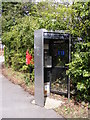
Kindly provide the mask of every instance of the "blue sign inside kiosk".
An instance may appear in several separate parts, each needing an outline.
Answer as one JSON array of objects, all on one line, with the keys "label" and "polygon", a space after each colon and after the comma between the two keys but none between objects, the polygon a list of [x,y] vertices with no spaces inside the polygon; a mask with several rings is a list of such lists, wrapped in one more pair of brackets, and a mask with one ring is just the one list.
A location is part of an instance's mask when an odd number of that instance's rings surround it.
[{"label": "blue sign inside kiosk", "polygon": [[59,49],[58,52],[58,56],[64,56],[65,54],[64,50],[60,51]]}]

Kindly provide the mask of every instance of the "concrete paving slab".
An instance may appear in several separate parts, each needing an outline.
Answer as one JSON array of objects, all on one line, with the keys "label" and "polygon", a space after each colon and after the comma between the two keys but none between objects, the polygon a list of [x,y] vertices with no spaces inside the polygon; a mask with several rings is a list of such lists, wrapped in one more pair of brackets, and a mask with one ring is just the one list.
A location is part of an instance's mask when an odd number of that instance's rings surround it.
[{"label": "concrete paving slab", "polygon": [[56,108],[60,106],[64,103],[63,101],[54,99],[48,97],[46,98],[45,107],[47,109],[52,109]]},{"label": "concrete paving slab", "polygon": [[[53,99],[48,97],[46,97],[45,102],[45,106],[43,106],[47,109],[54,109],[62,105],[63,103],[64,105],[64,102],[60,100]],[[31,103],[35,105],[35,100],[32,100]]]}]

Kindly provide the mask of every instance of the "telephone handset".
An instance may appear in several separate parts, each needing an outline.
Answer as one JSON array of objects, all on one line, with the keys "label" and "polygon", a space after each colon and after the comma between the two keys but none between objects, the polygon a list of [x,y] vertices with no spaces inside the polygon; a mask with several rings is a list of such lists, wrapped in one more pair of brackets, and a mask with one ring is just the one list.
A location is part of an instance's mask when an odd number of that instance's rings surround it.
[{"label": "telephone handset", "polygon": [[52,66],[52,56],[50,56],[49,49],[49,44],[44,44],[44,66],[47,68],[51,68]]},{"label": "telephone handset", "polygon": [[52,67],[52,56],[46,56],[45,59],[45,67],[50,68]]}]

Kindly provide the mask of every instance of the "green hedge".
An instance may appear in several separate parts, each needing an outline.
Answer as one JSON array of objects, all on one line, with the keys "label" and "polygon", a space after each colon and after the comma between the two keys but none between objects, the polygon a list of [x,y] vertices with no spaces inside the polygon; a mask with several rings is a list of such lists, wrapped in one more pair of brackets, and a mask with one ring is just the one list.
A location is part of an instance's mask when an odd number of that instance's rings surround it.
[{"label": "green hedge", "polygon": [[[51,2],[41,2],[37,4],[31,3],[2,3],[2,41],[5,46],[4,54],[5,56],[5,63],[6,65],[11,67],[15,70],[25,72],[29,72],[29,66],[26,65],[26,51],[28,47],[30,53],[31,51],[33,55],[34,58],[34,30],[44,28],[48,30],[69,30],[73,37],[76,39],[72,41],[77,41],[77,37],[81,37],[83,39],[83,43],[77,43],[74,47],[72,54],[72,60],[69,65],[69,69],[66,73],[71,76],[71,84],[73,85],[72,89],[74,89],[77,95],[77,99],[87,100],[89,101],[90,100],[89,95],[90,82],[89,75],[90,70],[88,66],[89,63],[90,51],[89,52],[90,45],[89,41],[90,37],[89,28],[90,30],[90,20],[89,22],[90,17],[89,8],[90,2],[79,2],[74,4],[70,6],[66,5],[54,4]],[[34,80],[34,70],[31,75],[32,76],[32,80]],[[34,68],[34,65],[31,66]]]}]

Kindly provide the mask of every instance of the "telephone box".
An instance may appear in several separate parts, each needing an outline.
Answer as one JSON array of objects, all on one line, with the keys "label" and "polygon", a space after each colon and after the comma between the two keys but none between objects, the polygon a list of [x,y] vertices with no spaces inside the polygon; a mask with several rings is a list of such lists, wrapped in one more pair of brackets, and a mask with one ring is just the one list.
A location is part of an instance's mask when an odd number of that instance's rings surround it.
[{"label": "telephone box", "polygon": [[65,32],[66,31],[57,31],[59,32],[52,31],[48,31],[44,29],[39,29],[34,32],[34,55],[35,73],[35,103],[40,106],[44,106],[45,99],[44,101],[45,95],[45,86],[44,88],[45,83],[50,83],[50,92],[53,92],[61,94],[67,94],[69,99],[70,97],[70,80],[68,76],[66,74],[66,69],[69,69],[66,66],[67,62],[68,64],[70,60],[70,54],[71,48],[70,50],[71,42],[71,38],[70,34]]}]

